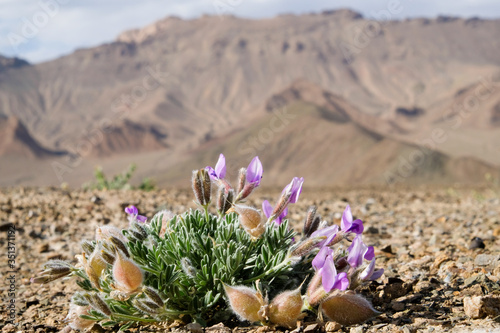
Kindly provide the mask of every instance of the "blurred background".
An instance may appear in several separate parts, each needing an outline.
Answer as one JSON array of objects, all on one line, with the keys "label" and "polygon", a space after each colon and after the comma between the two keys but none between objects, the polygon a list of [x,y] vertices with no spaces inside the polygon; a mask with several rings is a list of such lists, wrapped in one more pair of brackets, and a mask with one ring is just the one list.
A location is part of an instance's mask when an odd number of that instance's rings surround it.
[{"label": "blurred background", "polygon": [[[381,1],[198,0],[170,1],[92,0],[83,2],[64,0],[0,0],[0,186],[42,186],[67,184],[78,188],[96,177],[102,181],[119,174],[117,182],[141,186],[189,185],[191,170],[215,164],[220,152],[226,155],[229,177],[235,178],[237,170],[258,154],[264,166],[265,185],[287,184],[293,175],[305,177],[308,186],[422,184],[498,184],[500,177],[500,5],[496,0],[430,1],[391,0]],[[94,175],[97,165],[103,171]]]}]

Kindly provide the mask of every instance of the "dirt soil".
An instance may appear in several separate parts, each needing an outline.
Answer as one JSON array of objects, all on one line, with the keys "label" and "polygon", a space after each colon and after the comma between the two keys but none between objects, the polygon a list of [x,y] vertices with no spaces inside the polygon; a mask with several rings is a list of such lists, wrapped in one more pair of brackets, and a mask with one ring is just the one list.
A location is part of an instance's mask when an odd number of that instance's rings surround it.
[{"label": "dirt soil", "polygon": [[[311,318],[299,324],[295,332],[451,332],[500,332],[500,206],[499,191],[492,189],[373,189],[354,190],[339,189],[323,190],[305,190],[298,203],[290,207],[289,216],[299,229],[308,206],[315,203],[322,217],[332,223],[338,223],[346,204],[350,204],[354,215],[365,222],[364,242],[375,246],[378,266],[385,268],[385,274],[379,282],[373,282],[360,290],[383,315],[361,325],[344,327],[332,322],[320,323]],[[128,223],[123,208],[130,204],[137,206],[142,214],[152,217],[157,210],[166,208],[178,213],[194,206],[190,190],[163,190],[151,192],[125,191],[90,192],[40,188],[34,189],[15,188],[0,190],[0,243],[2,250],[0,269],[2,273],[0,325],[4,332],[69,332],[63,320],[67,313],[71,295],[78,289],[74,280],[58,281],[43,286],[30,284],[29,280],[47,260],[57,258],[74,261],[74,255],[81,252],[79,242],[83,239],[92,239],[96,228],[101,225],[124,226]],[[245,323],[231,322],[204,329],[194,326],[185,327],[181,325],[133,328],[130,332],[260,332],[285,330],[268,327],[250,326]],[[15,263],[15,282],[16,326],[7,323],[9,312],[4,310],[9,303],[9,276],[7,238],[11,224],[15,225],[15,249],[17,256]],[[248,204],[259,206],[263,199],[276,200],[279,191],[260,189]],[[90,331],[97,332],[106,331],[94,326]]]}]

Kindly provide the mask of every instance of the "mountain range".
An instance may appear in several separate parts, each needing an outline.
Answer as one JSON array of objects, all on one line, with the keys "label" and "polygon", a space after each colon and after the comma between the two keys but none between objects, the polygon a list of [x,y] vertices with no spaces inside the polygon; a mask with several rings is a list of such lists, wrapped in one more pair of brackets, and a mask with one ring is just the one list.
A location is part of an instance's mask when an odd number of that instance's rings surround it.
[{"label": "mountain range", "polygon": [[159,184],[186,185],[191,169],[215,164],[220,151],[227,156],[230,175],[234,176],[238,167],[246,165],[254,155],[259,155],[264,165],[268,185],[282,184],[294,176],[305,176],[310,185],[413,183],[475,183],[484,181],[485,175],[500,176],[500,20],[470,19],[447,17],[411,19],[399,21],[374,21],[348,9],[305,15],[283,15],[268,19],[252,20],[228,16],[205,16],[191,20],[169,17],[143,28],[124,32],[112,43],[80,50],[48,62],[32,65],[21,59],[0,57],[0,185],[53,185],[62,182],[78,185],[91,179],[94,166],[101,165],[108,174],[117,173],[133,162],[139,166],[137,178],[152,176]]}]

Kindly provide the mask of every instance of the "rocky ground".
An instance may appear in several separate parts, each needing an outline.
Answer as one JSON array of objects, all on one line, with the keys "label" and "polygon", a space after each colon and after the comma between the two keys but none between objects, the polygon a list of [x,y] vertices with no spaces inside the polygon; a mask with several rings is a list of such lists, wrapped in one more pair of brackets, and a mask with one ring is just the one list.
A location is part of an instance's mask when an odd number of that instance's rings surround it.
[{"label": "rocky ground", "polygon": [[[361,290],[383,314],[362,325],[343,327],[334,323],[304,322],[295,332],[337,331],[350,332],[500,332],[500,191],[488,188],[474,189],[453,188],[439,189],[374,189],[305,190],[298,203],[291,207],[289,216],[299,226],[309,205],[316,204],[324,219],[337,223],[347,203],[351,205],[355,216],[365,221],[365,242],[375,246],[378,265],[386,270],[381,281],[372,283]],[[101,192],[67,191],[56,189],[28,189],[16,188],[0,190],[0,243],[2,250],[0,268],[2,272],[2,310],[0,314],[0,326],[6,332],[57,332],[65,328],[63,320],[67,313],[70,297],[77,287],[74,280],[57,281],[47,285],[31,285],[29,280],[47,260],[57,258],[72,260],[79,251],[79,240],[93,238],[96,227],[104,224],[122,226],[127,223],[123,208],[130,204],[137,206],[140,212],[151,218],[158,209],[167,208],[179,213],[193,206],[191,191],[180,190]],[[16,228],[15,238],[9,241],[15,244],[15,281],[16,327],[7,323],[9,312],[4,310],[10,303],[8,278],[12,275],[9,265],[7,240],[12,223]],[[249,326],[242,323],[227,323],[205,329],[205,332],[263,332],[275,329],[268,327]],[[280,192],[260,189],[249,204],[260,205],[263,199],[274,200]],[[164,332],[166,327],[149,327],[129,330],[137,332]],[[167,329],[173,332],[185,332],[188,328],[180,326]],[[190,326],[192,332],[201,332],[201,328]],[[93,332],[100,332],[101,328],[93,327]]]}]

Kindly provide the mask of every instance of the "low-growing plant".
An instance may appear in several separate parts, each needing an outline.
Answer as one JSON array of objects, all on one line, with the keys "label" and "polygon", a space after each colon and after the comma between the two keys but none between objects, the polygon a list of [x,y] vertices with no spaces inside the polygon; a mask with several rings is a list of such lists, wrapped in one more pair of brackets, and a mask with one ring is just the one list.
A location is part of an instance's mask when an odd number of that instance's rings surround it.
[{"label": "low-growing plant", "polygon": [[[108,178],[101,167],[96,167],[94,172],[94,176],[95,180],[92,182],[84,183],[82,187],[87,190],[130,190],[135,188],[129,183],[136,169],[136,164],[130,164],[126,170],[119,174],[114,175],[112,178]],[[150,191],[155,189],[156,185],[152,179],[147,177],[143,179],[141,183],[137,188],[137,189],[145,191]]]},{"label": "low-growing plant", "polygon": [[[160,211],[149,221],[132,206],[125,208],[130,223],[126,229],[104,226],[97,229],[95,239],[82,241],[82,254],[77,255],[78,264],[74,265],[60,260],[49,260],[40,274],[31,280],[35,283],[46,283],[64,277],[77,276],[80,289],[73,295],[67,318],[72,329],[85,329],[98,322],[103,327],[120,325],[122,330],[136,324],[174,321],[195,322],[205,325],[228,320],[235,315],[242,320],[291,328],[309,311],[346,325],[363,322],[379,314],[367,300],[354,292],[357,287],[382,275],[383,269],[375,270],[374,248],[364,245],[362,240],[363,224],[361,220],[354,220],[349,207],[345,209],[340,226],[330,225],[318,216],[313,206],[307,212],[300,240],[286,218],[289,205],[297,202],[302,190],[303,178],[294,178],[283,190],[274,207],[267,200],[262,203],[263,217],[260,211],[243,203],[260,184],[263,171],[261,162],[256,156],[246,168],[240,168],[237,187],[233,187],[225,177],[226,172],[225,157],[221,154],[216,166],[193,171],[192,186],[198,209],[175,215],[169,211]],[[352,243],[346,249],[340,245],[345,241]],[[209,208],[215,203],[214,214]]]}]

